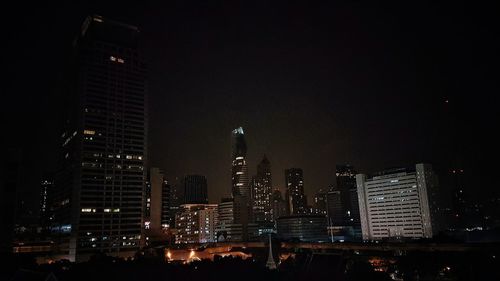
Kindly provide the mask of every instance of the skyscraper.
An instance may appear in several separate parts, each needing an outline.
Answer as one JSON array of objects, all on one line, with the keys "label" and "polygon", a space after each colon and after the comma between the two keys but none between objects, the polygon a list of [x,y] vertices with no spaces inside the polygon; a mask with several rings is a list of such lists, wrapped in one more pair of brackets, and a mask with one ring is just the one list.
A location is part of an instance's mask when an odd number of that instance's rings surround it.
[{"label": "skyscraper", "polygon": [[145,229],[149,229],[157,232],[162,229],[166,225],[170,225],[171,221],[173,217],[170,212],[170,186],[161,169],[155,167],[149,169],[148,176],[148,181],[146,182],[145,203],[144,213]]},{"label": "skyscraper", "polygon": [[73,56],[63,88],[67,97],[68,116],[64,133],[62,135],[62,166],[56,180],[57,190],[54,197],[55,220],[51,230],[57,234],[55,238],[62,255],[71,260],[84,260],[94,253],[102,253],[124,257],[133,255],[141,246],[143,237],[141,233],[143,221],[143,195],[146,178],[147,140],[147,123],[146,68],[139,49],[139,31],[137,27],[95,16],[86,19],[79,34],[74,42]]},{"label": "skyscraper", "polygon": [[252,199],[253,217],[256,223],[264,222],[271,222],[272,220],[271,207],[272,187],[271,166],[269,161],[265,155],[262,160],[257,167],[257,175],[252,178],[252,182],[251,186],[252,190]]},{"label": "skyscraper", "polygon": [[49,224],[51,219],[51,212],[50,195],[53,194],[54,184],[54,177],[51,173],[50,175],[44,175],[41,181],[40,200],[40,208],[39,212],[40,222],[41,227],[45,230]]},{"label": "skyscraper", "polygon": [[232,131],[232,136],[231,140],[232,150],[232,193],[233,197],[237,195],[247,196],[249,199],[250,195],[248,169],[246,161],[247,146],[245,141],[243,128],[240,127]]},{"label": "skyscraper", "polygon": [[280,217],[289,215],[288,214],[288,206],[287,202],[284,198],[283,200],[282,194],[279,189],[277,189],[273,191],[271,200],[272,206],[272,210],[271,208],[272,214],[272,220],[275,221]]},{"label": "skyscraper", "polygon": [[370,176],[362,174],[356,175],[363,239],[376,240],[390,237],[401,238],[430,238],[438,230],[436,201],[433,195],[437,189],[437,179],[430,164],[418,164],[413,167],[387,170]]},{"label": "skyscraper", "polygon": [[181,186],[183,189],[182,195],[184,204],[208,204],[207,181],[205,176],[199,175],[186,175],[181,182]]},{"label": "skyscraper", "polygon": [[252,208],[250,199],[251,195],[249,184],[248,169],[246,161],[246,156],[247,148],[244,136],[244,132],[242,126],[232,131],[231,139],[232,151],[232,167],[231,171],[232,193],[232,197],[234,205],[233,215],[234,215],[234,224],[241,224],[242,234],[242,240],[249,240],[249,230],[248,226],[251,221],[252,223]]},{"label": "skyscraper", "polygon": [[358,202],[356,184],[356,172],[352,166],[348,165],[336,165],[336,186],[335,190],[340,192],[341,207],[342,215],[342,220],[341,225],[345,226],[349,226],[360,227],[359,209]]},{"label": "skyscraper", "polygon": [[313,213],[316,214],[321,214],[326,215],[327,213],[327,193],[325,190],[321,189],[315,194],[313,208]]},{"label": "skyscraper", "polygon": [[289,215],[299,214],[303,214],[307,213],[307,201],[304,192],[304,188],[303,173],[302,169],[296,168],[293,168],[285,170],[286,198],[288,205]]}]

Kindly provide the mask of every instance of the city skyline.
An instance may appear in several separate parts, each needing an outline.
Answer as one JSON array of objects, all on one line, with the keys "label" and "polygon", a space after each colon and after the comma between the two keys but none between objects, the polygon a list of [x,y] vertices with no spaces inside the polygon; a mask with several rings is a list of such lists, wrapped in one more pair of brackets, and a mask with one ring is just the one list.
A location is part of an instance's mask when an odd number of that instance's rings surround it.
[{"label": "city skyline", "polygon": [[497,51],[494,8],[463,2],[356,2],[224,1],[175,0],[158,3],[111,1],[6,5],[6,14],[0,18],[4,40],[2,62],[7,74],[2,93],[2,147],[6,150],[0,164],[0,256],[5,265],[0,272],[1,280],[136,280],[141,279],[206,280],[483,280],[500,275],[500,189],[496,185],[496,125]]},{"label": "city skyline", "polygon": [[[248,6],[232,6],[222,9],[211,8],[213,14],[187,4],[177,5],[171,9],[155,9],[147,5],[126,8],[108,4],[70,7],[51,4],[42,8],[43,13],[24,12],[16,19],[4,18],[19,25],[7,35],[9,51],[17,58],[6,60],[14,76],[6,90],[23,95],[8,94],[6,114],[18,114],[25,117],[8,124],[7,130],[14,136],[6,142],[13,146],[21,146],[25,159],[25,169],[33,170],[33,179],[27,179],[23,192],[35,208],[38,203],[38,175],[43,174],[42,167],[55,170],[55,148],[60,132],[59,117],[62,104],[55,88],[72,41],[86,15],[97,14],[140,27],[150,71],[150,165],[162,168],[170,181],[188,174],[201,174],[207,177],[210,203],[229,195],[230,161],[228,131],[242,126],[247,134],[249,175],[255,174],[255,166],[265,153],[273,164],[273,185],[284,189],[283,170],[292,167],[303,168],[306,194],[311,199],[316,191],[333,183],[336,164],[351,164],[364,173],[420,162],[432,163],[441,174],[451,168],[464,169],[469,178],[478,171],[477,160],[488,159],[489,146],[479,146],[474,134],[482,135],[494,111],[477,109],[481,106],[491,106],[487,99],[469,99],[468,92],[481,96],[480,88],[488,85],[487,66],[472,74],[467,70],[476,64],[466,58],[464,66],[452,59],[472,47],[461,32],[471,35],[466,27],[475,28],[481,23],[471,23],[462,19],[467,10],[458,3],[445,12],[422,4],[413,11],[406,10],[407,6],[385,6],[366,8],[345,4],[327,4],[317,7],[283,6],[269,3],[268,12],[260,3]],[[39,120],[34,133],[43,137],[36,145],[29,143],[31,120]],[[418,21],[420,11],[429,17],[425,24]],[[31,74],[34,83],[22,83],[26,74]],[[487,52],[480,52],[478,60],[485,61]],[[485,83],[471,83],[468,76]],[[484,48],[488,48],[487,39],[481,38]],[[439,38],[443,31],[449,31],[446,38]],[[260,22],[253,17],[257,10],[260,16]],[[33,100],[33,104],[23,104],[24,99]],[[475,132],[463,136],[462,131]],[[293,21],[294,15],[303,20]]]}]

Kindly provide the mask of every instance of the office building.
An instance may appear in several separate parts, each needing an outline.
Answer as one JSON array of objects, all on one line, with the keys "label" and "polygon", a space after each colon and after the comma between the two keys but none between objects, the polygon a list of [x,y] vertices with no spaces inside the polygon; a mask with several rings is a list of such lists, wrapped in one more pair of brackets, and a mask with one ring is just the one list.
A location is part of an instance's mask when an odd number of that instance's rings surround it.
[{"label": "office building", "polygon": [[246,221],[246,218],[242,218],[241,208],[242,209],[241,195],[234,198],[223,198],[218,205],[218,218],[216,228],[217,242],[238,241],[247,241],[256,240],[259,235],[259,229],[257,224]]},{"label": "office building", "polygon": [[272,219],[274,222],[280,217],[289,215],[288,210],[288,206],[287,201],[283,198],[282,194],[279,189],[275,189],[272,194],[272,200],[271,198],[272,208],[271,210],[272,214]]},{"label": "office building", "polygon": [[327,211],[328,225],[343,226],[344,224],[344,210],[342,204],[341,192],[337,190],[331,190],[327,192],[326,197],[327,202],[326,203]]},{"label": "office building", "polygon": [[51,173],[43,176],[41,181],[40,200],[39,212],[40,222],[40,226],[44,231],[49,226],[52,218],[51,213],[50,195],[54,193],[54,177]]},{"label": "office building", "polygon": [[326,215],[327,213],[327,191],[321,189],[314,195],[313,209],[312,213],[315,214],[319,214]]},{"label": "office building", "polygon": [[179,244],[192,243],[210,243],[216,241],[216,235],[215,228],[217,221],[217,204],[181,204],[181,211],[176,216],[176,226],[177,232],[175,240],[175,243]]},{"label": "office building", "polygon": [[148,177],[146,184],[144,210],[144,225],[146,230],[151,230],[148,232],[158,232],[161,230],[169,227],[173,220],[173,216],[170,210],[170,186],[162,170],[158,168],[149,168]]},{"label": "office building", "polygon": [[387,170],[370,176],[362,174],[356,176],[363,239],[370,240],[408,238],[430,238],[438,227],[436,218],[437,214],[437,202],[433,196],[437,190],[437,179],[430,164],[418,164],[413,167]]},{"label": "office building", "polygon": [[251,190],[252,198],[253,218],[256,223],[267,223],[272,221],[271,207],[272,191],[272,185],[271,166],[269,161],[264,154],[264,157],[257,167],[257,175],[252,178]]},{"label": "office building", "polygon": [[341,207],[342,215],[342,222],[338,225],[347,226],[352,226],[360,229],[360,224],[359,211],[357,191],[356,182],[356,172],[352,166],[348,165],[336,165],[336,186],[335,190],[340,192]]},{"label": "office building", "polygon": [[62,154],[61,171],[56,178],[57,189],[52,206],[54,210],[54,221],[51,227],[61,257],[74,261],[82,261],[97,253],[125,257],[133,256],[143,243],[143,202],[146,178],[147,148],[147,124],[146,67],[139,48],[139,31],[137,27],[114,21],[98,16],[91,16],[86,19],[73,45],[73,56],[65,77],[62,87],[66,98],[67,121],[61,137]]},{"label": "office building", "polygon": [[162,187],[162,191],[161,196],[162,196],[161,207],[161,229],[164,230],[169,228],[173,226],[174,224],[175,213],[173,212],[172,211],[172,192],[171,187],[172,187],[169,182],[166,178],[164,178]]},{"label": "office building", "polygon": [[293,168],[285,170],[286,197],[288,207],[288,213],[291,215],[299,214],[303,214],[307,213],[307,202],[306,197],[304,193],[304,184],[303,173],[302,169]]}]

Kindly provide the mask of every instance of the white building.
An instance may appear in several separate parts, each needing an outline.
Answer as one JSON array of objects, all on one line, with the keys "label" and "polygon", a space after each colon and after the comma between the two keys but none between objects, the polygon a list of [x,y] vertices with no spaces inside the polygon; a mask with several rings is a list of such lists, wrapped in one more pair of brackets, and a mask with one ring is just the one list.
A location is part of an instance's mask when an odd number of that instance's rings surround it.
[{"label": "white building", "polygon": [[217,204],[185,204],[181,206],[182,211],[176,215],[176,230],[177,228],[176,241],[177,244],[190,243],[208,243],[216,241],[216,237],[215,226],[217,222]]},{"label": "white building", "polygon": [[436,196],[437,190],[437,179],[432,170],[432,166],[427,164],[418,164],[413,168],[394,169],[378,173],[372,176],[360,174],[356,176],[363,240],[377,240],[387,238],[430,238],[437,229],[437,200]]}]

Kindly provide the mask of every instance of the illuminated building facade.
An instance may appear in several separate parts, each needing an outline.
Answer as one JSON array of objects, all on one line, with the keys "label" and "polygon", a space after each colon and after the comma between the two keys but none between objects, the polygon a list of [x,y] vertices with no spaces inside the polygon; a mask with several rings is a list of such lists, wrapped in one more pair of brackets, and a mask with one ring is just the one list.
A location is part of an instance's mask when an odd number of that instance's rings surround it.
[{"label": "illuminated building facade", "polygon": [[356,175],[363,240],[376,240],[388,238],[431,238],[434,230],[438,229],[437,220],[437,205],[435,195],[437,191],[437,179],[430,164],[418,164],[414,167],[395,169],[385,171],[369,176],[362,174]]},{"label": "illuminated building facade", "polygon": [[257,175],[252,178],[252,182],[251,186],[252,192],[252,198],[253,218],[256,223],[269,222],[273,221],[272,214],[272,206],[271,202],[272,198],[272,185],[271,166],[269,161],[265,155],[263,159],[257,167]]},{"label": "illuminated building facade", "polygon": [[73,57],[63,87],[67,101],[68,117],[62,139],[62,163],[61,171],[56,178],[56,190],[52,207],[55,211],[52,231],[61,255],[70,260],[81,261],[96,253],[125,257],[132,256],[142,245],[144,189],[146,180],[147,134],[147,104],[146,67],[138,46],[139,29],[136,27],[106,19],[99,16],[91,16],[86,19],[78,36],[74,42]]},{"label": "illuminated building facade", "polygon": [[176,226],[177,232],[175,241],[177,244],[196,243],[207,243],[216,242],[216,232],[215,228],[217,223],[217,204],[181,204],[181,211],[176,216]]},{"label": "illuminated building facade", "polygon": [[307,202],[306,197],[304,193],[304,186],[303,173],[302,169],[293,168],[285,170],[286,197],[288,205],[288,211],[290,215],[299,214],[303,214],[307,213]]}]

